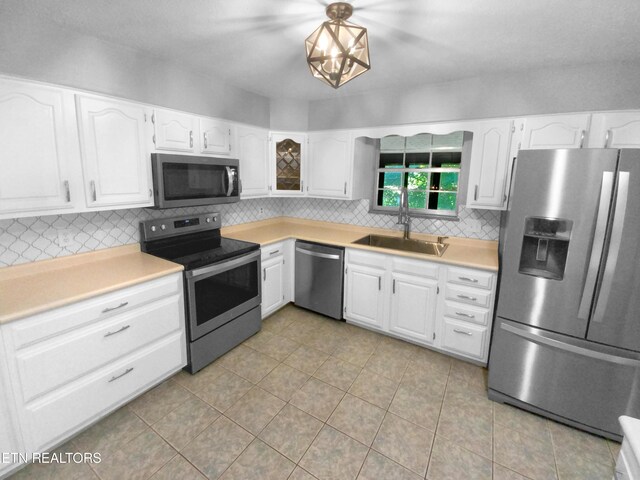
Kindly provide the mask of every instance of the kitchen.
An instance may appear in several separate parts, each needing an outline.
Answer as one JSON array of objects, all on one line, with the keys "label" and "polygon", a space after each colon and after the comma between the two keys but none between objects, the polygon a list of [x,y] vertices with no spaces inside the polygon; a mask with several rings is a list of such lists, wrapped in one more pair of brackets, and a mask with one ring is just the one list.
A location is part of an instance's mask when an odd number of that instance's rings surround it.
[{"label": "kitchen", "polygon": [[[530,149],[623,150],[582,194],[595,213],[617,209],[625,155],[640,146],[637,33],[630,25],[638,7],[630,1],[615,9],[592,2],[582,11],[558,5],[473,5],[477,12],[403,2],[401,11],[373,2],[354,3],[353,22],[369,28],[372,69],[337,90],[313,78],[304,62],[303,41],[323,20],[325,6],[316,2],[276,3],[281,12],[248,0],[234,8],[201,3],[200,8],[135,2],[100,2],[100,17],[75,2],[9,2],[0,6],[1,144],[12,146],[3,153],[0,186],[0,314],[3,452],[100,452],[102,462],[74,464],[34,463],[15,474],[30,476],[260,478],[612,478],[623,427],[602,427],[553,405],[531,414],[532,397],[517,402],[515,390],[545,391],[530,354],[525,361],[503,349],[494,358],[490,338],[517,326],[517,313],[501,299],[500,274],[541,284],[540,262],[549,263],[545,275],[575,272],[572,253],[563,258],[561,242],[578,243],[581,223],[560,210],[542,211],[544,184],[518,204],[522,178],[544,178],[544,170],[519,178]],[[180,156],[194,172],[199,158],[216,159],[218,171],[195,175],[197,185],[215,184],[216,202],[157,206],[171,196],[157,172],[162,159]],[[344,294],[319,306],[341,303],[345,323],[300,307],[303,275],[314,285],[316,260],[344,262],[345,274],[320,282],[324,288],[344,281]],[[617,242],[623,258],[634,258],[626,236],[615,238],[615,211],[609,224],[603,219],[602,257],[590,258],[591,243],[581,248],[585,277],[605,287],[605,270],[594,269]],[[434,29],[445,14],[458,34],[425,64],[414,59],[421,52],[435,50],[428,33],[408,22],[413,10]],[[508,233],[517,218],[553,218],[556,223],[531,222],[534,268],[521,265],[522,234]],[[637,366],[619,377],[628,383],[621,400],[637,418]],[[218,298],[189,305],[198,295],[197,273],[211,276]],[[227,275],[198,271],[253,255],[243,269]],[[197,321],[203,311],[229,330],[214,339]],[[625,359],[607,351],[616,360],[633,366],[637,330],[629,324]],[[340,254],[295,244],[297,240],[344,250],[340,259],[312,256],[298,250],[331,256]],[[633,303],[618,284],[609,296],[633,310]],[[249,296],[238,300],[220,290],[234,282]],[[226,316],[211,312],[227,301],[243,307]],[[525,300],[524,290],[509,280],[511,301]],[[531,328],[555,331],[539,313]],[[223,255],[189,247],[213,242]],[[594,301],[566,292],[589,311]],[[273,71],[262,58],[269,50],[286,54],[271,58]],[[400,46],[405,49],[401,67],[391,61]],[[500,236],[507,236],[502,263],[498,263]],[[633,190],[629,187],[627,217],[633,218]],[[406,250],[428,246],[442,256]],[[222,49],[224,35],[235,35],[236,43]],[[445,56],[467,51],[453,66]],[[518,387],[500,382],[516,372]],[[402,67],[404,84],[390,75]],[[397,242],[406,228],[412,243]],[[508,406],[490,392],[511,397]],[[613,198],[599,210],[598,199]],[[195,374],[180,370],[189,362]],[[593,36],[576,35],[587,27]]]}]

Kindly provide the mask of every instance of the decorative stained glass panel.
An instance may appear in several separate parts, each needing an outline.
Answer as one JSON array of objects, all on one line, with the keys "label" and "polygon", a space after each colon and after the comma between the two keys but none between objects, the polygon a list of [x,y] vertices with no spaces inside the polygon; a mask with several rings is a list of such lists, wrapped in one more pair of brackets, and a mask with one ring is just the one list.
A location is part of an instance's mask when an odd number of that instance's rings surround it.
[{"label": "decorative stained glass panel", "polygon": [[293,191],[301,189],[301,144],[288,138],[276,143],[276,190]]}]

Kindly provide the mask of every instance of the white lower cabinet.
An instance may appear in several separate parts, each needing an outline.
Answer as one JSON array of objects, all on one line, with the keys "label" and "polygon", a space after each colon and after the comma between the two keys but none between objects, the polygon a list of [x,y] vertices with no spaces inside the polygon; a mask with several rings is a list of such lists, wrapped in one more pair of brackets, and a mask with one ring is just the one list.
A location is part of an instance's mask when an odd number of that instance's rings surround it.
[{"label": "white lower cabinet", "polygon": [[41,452],[60,444],[76,433],[181,369],[186,363],[186,349],[182,273],[176,273],[168,276],[2,325],[3,341],[11,387],[18,421],[26,452]]},{"label": "white lower cabinet", "polygon": [[273,313],[294,299],[292,294],[293,276],[293,250],[294,240],[289,240],[284,242],[268,245],[261,248],[261,258],[262,266],[261,270],[262,280],[262,295],[261,314],[263,318]]},{"label": "white lower cabinet", "polygon": [[438,281],[431,279],[427,279],[416,276],[392,272],[392,289],[390,319],[389,330],[394,333],[429,344],[434,342],[434,328],[436,316]]},{"label": "white lower cabinet", "polygon": [[[0,478],[4,478],[21,465],[18,455],[24,451],[19,433],[19,426],[17,422],[13,396],[5,358],[0,355],[0,454],[11,455],[0,462]],[[2,344],[2,333],[0,330],[0,344]]]},{"label": "white lower cabinet", "polygon": [[470,323],[453,320],[445,317],[444,321],[441,344],[443,349],[464,355],[476,358],[483,358],[488,342],[487,334],[488,328],[470,324]]},{"label": "white lower cabinet", "polygon": [[385,284],[386,271],[382,269],[353,264],[347,266],[347,270],[345,284],[345,317],[363,325],[379,329],[383,329],[383,311],[386,292]]},{"label": "white lower cabinet", "polygon": [[350,323],[369,328],[483,364],[487,362],[495,288],[495,272],[452,266],[438,262],[432,262],[398,256],[366,252],[358,249],[347,249],[345,283],[345,319]]}]

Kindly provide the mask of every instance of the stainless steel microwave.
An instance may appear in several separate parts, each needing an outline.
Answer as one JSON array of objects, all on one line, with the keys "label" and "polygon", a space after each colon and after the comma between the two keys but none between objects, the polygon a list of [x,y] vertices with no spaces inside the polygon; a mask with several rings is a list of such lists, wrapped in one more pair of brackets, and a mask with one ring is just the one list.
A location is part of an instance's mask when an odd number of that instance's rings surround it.
[{"label": "stainless steel microwave", "polygon": [[154,207],[159,209],[231,203],[240,201],[239,161],[236,159],[192,156],[169,154],[151,154],[154,195]]}]

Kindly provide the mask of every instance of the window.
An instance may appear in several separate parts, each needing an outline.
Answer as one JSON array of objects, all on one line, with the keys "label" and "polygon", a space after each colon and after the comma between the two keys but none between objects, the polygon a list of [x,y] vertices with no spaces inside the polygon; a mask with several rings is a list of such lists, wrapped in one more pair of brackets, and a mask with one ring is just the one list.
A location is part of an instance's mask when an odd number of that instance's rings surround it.
[{"label": "window", "polygon": [[458,196],[458,185],[462,160],[463,132],[456,132],[448,135],[419,134],[412,137],[390,136],[381,139],[379,160],[376,178],[376,192],[373,204],[373,211],[386,212],[397,211],[400,203],[400,191],[402,187],[407,187],[409,208],[415,214],[455,216],[457,212]]}]

